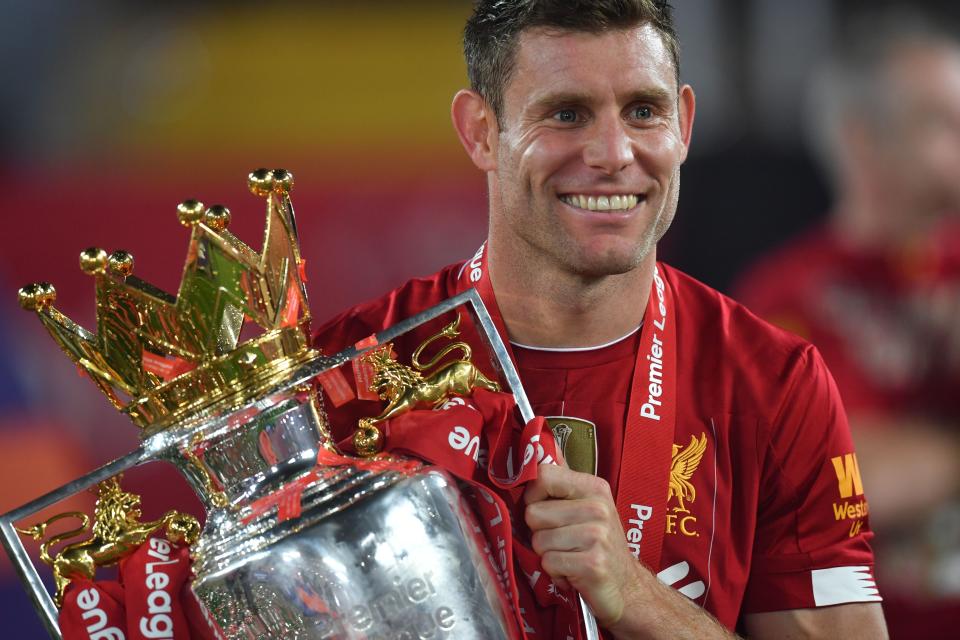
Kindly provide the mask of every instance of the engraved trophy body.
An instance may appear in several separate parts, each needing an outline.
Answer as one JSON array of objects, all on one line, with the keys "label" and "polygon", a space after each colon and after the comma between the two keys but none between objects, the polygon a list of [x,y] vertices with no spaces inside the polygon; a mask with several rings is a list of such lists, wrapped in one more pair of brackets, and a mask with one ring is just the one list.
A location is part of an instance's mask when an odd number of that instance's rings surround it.
[{"label": "engraved trophy body", "polygon": [[[175,298],[134,277],[130,254],[90,249],[81,253],[81,267],[97,281],[98,334],[87,332],[54,309],[55,290],[41,283],[20,290],[21,305],[36,312],[57,342],[110,399],[143,430],[137,450],[0,518],[0,534],[52,637],[61,638],[55,607],[17,532],[42,538],[44,526],[18,530],[14,525],[66,497],[97,485],[119,489],[119,473],[145,462],[164,459],[178,466],[208,510],[206,523],[198,540],[188,517],[172,512],[149,531],[166,529],[167,538],[193,541],[193,590],[228,639],[426,638],[509,639],[519,637],[517,620],[492,571],[455,481],[442,471],[423,471],[415,461],[387,456],[356,458],[341,455],[331,442],[321,399],[310,381],[443,314],[464,309],[479,328],[498,370],[527,420],[533,416],[503,344],[475,291],[467,291],[331,357],[310,349],[309,314],[289,190],[293,177],[283,170],[252,172],[249,188],[267,201],[267,227],[262,253],[255,252],[226,231],[230,215],[226,208],[187,201],[178,208],[180,221],[191,230],[191,243],[181,286]],[[92,577],[93,565],[80,571],[61,562],[65,575],[56,595],[57,604],[71,576]],[[262,333],[240,342],[241,329],[252,322]],[[375,429],[372,418],[362,428]]]},{"label": "engraved trophy body", "polygon": [[[205,530],[194,548],[196,576],[192,587],[228,637],[287,638],[510,638],[506,605],[463,518],[458,489],[444,472],[422,472],[351,461],[317,445],[323,424],[313,391],[292,391],[265,398],[255,412],[248,410],[210,422],[200,443],[205,447],[202,464],[187,461],[184,470],[207,496],[209,513]],[[472,576],[462,568],[478,567]]]}]

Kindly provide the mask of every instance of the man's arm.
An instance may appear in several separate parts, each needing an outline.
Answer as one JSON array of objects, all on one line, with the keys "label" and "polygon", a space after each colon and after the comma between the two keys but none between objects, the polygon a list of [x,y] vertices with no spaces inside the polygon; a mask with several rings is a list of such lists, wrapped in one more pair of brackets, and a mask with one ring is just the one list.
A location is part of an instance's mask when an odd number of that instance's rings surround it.
[{"label": "man's arm", "polygon": [[852,603],[826,607],[757,613],[744,616],[744,623],[749,638],[760,640],[770,639],[785,640],[806,640],[842,638],[846,640],[885,640],[888,636],[882,610],[879,603]]},{"label": "man's arm", "polygon": [[[602,479],[555,465],[542,464],[538,477],[526,490],[526,521],[531,530],[533,548],[541,557],[544,570],[561,586],[568,584],[579,591],[593,611],[599,624],[619,639],[730,639],[735,637],[706,611],[670,587],[663,584],[629,552],[608,484]],[[749,637],[758,639],[845,638],[849,640],[888,638],[882,610],[878,603],[852,603],[837,606],[748,614],[744,620]]]},{"label": "man's arm", "polygon": [[628,559],[634,575],[631,585],[624,590],[624,609],[620,618],[603,626],[618,639],[627,640],[642,639],[713,640],[734,640],[738,637],[720,624],[710,613],[669,586],[662,583],[650,571],[627,552]]},{"label": "man's arm", "polygon": [[701,608],[673,589],[663,584],[630,553],[608,484],[602,479],[555,465],[541,464],[537,478],[526,489],[526,521],[532,532],[532,547],[541,557],[544,570],[561,586],[568,584],[580,592],[594,613],[600,626],[622,639],[645,638],[677,638],[730,640],[734,636]]}]

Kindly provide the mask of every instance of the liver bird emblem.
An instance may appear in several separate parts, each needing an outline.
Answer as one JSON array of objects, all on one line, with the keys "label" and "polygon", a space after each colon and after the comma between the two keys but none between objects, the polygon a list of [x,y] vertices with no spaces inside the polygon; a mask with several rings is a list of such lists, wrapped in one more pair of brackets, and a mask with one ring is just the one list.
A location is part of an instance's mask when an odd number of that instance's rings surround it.
[{"label": "liver bird emblem", "polygon": [[679,505],[672,510],[686,513],[690,512],[685,506],[684,500],[692,502],[696,500],[696,490],[690,479],[700,463],[706,448],[707,443],[706,434],[704,432],[698,440],[696,436],[691,436],[691,442],[684,448],[677,444],[673,444],[671,467],[668,488],[668,503],[671,498],[676,498]]}]

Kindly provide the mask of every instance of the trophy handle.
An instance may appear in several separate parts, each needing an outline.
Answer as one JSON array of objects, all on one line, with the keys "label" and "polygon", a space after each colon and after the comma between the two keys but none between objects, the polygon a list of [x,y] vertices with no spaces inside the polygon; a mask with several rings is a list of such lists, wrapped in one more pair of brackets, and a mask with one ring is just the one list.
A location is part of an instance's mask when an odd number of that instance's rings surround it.
[{"label": "trophy handle", "polygon": [[131,554],[156,532],[165,529],[167,538],[173,543],[184,542],[191,545],[200,535],[199,521],[192,516],[169,510],[161,519],[148,522],[139,521],[141,496],[121,490],[121,476],[117,475],[100,482],[94,513],[95,517],[89,538],[66,545],[55,556],[48,553],[51,547],[65,540],[84,534],[91,522],[85,513],[69,512],[55,515],[27,529],[17,529],[17,531],[38,541],[44,539],[48,524],[67,517],[79,518],[81,526],[69,531],[53,535],[41,544],[41,560],[53,568],[56,591],[54,600],[58,608],[62,607],[65,590],[74,578],[81,577],[93,580],[98,567],[116,564]]},{"label": "trophy handle", "polygon": [[103,466],[96,470],[40,497],[21,507],[0,516],[0,532],[3,545],[11,559],[15,570],[23,582],[31,600],[51,638],[55,640],[62,640],[62,634],[58,625],[58,610],[53,598],[47,590],[36,568],[31,560],[13,523],[34,515],[40,511],[76,494],[80,493],[129,469],[145,462],[155,459],[159,443],[155,441],[144,441],[136,450]]}]

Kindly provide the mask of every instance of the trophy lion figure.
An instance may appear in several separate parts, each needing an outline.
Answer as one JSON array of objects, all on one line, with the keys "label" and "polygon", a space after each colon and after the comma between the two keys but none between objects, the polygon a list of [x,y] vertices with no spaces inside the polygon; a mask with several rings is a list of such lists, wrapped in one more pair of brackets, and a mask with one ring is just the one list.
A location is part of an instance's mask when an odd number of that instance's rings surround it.
[{"label": "trophy lion figure", "polygon": [[373,421],[380,422],[418,407],[429,407],[433,408],[442,404],[452,395],[468,395],[477,387],[493,391],[500,391],[500,386],[489,379],[468,360],[458,360],[448,363],[426,378],[419,373],[391,359],[385,349],[374,353],[369,360],[374,366],[376,373],[371,387],[389,404]]},{"label": "trophy lion figure", "polygon": [[89,526],[88,515],[78,512],[71,512],[58,514],[28,529],[17,529],[21,534],[29,536],[38,541],[43,538],[49,525],[58,520],[69,517],[78,518],[81,523],[79,527],[53,536],[43,542],[40,548],[41,560],[52,567],[56,589],[55,600],[58,607],[62,606],[65,591],[71,580],[77,578],[94,579],[96,567],[111,565],[131,554],[154,533],[165,528],[166,537],[170,542],[192,544],[200,535],[200,526],[195,517],[171,510],[158,520],[141,523],[140,496],[121,490],[119,477],[113,477],[99,483],[98,497],[94,511],[94,522],[89,539],[68,544],[54,556],[50,556],[50,548],[63,541],[81,535]]},{"label": "trophy lion figure", "polygon": [[[463,342],[455,342],[446,346],[427,363],[421,363],[419,357],[428,345],[439,338],[451,338],[459,334],[459,315],[457,320],[420,345],[413,354],[412,361],[414,368],[408,367],[396,361],[391,354],[392,345],[387,344],[363,356],[363,361],[373,367],[375,372],[369,389],[377,392],[380,398],[389,403],[377,417],[361,419],[353,438],[354,447],[360,455],[370,456],[379,452],[383,445],[381,431],[374,425],[417,408],[435,408],[441,405],[451,396],[469,396],[476,387],[498,392],[502,389],[498,383],[490,380],[470,361],[471,353],[470,346]],[[441,366],[425,378],[421,372],[434,366],[453,350],[461,350],[461,357]]]}]

